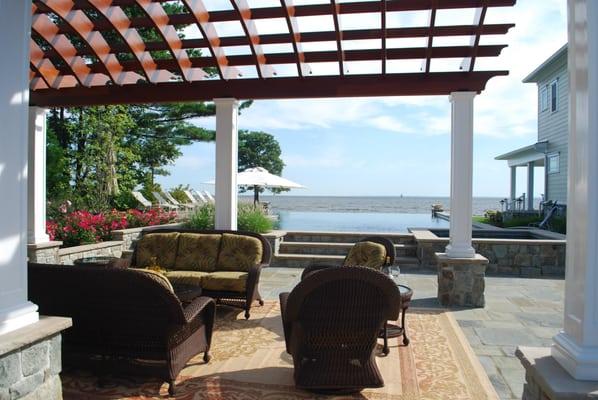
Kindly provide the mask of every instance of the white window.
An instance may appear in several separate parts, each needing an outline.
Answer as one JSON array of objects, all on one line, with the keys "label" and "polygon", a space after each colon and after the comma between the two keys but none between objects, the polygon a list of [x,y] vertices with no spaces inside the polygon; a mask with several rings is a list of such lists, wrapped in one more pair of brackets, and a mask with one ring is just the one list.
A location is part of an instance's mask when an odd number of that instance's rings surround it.
[{"label": "white window", "polygon": [[556,112],[558,109],[558,79],[557,77],[550,85],[550,102],[551,112]]},{"label": "white window", "polygon": [[551,174],[560,172],[560,155],[557,151],[556,153],[552,153],[547,155],[547,173]]},{"label": "white window", "polygon": [[548,85],[541,87],[540,92],[540,111],[542,112],[547,110],[549,101],[548,100]]}]

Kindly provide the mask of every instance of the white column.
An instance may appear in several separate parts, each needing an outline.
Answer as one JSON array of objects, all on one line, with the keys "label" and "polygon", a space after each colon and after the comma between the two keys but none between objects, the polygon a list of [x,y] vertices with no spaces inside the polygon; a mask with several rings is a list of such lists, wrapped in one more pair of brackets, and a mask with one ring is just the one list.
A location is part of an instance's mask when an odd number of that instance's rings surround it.
[{"label": "white column", "polygon": [[527,210],[534,210],[534,175],[535,161],[528,162],[527,169]]},{"label": "white column", "polygon": [[237,180],[238,158],[238,130],[237,126],[238,110],[238,103],[236,99],[230,98],[214,99],[216,106],[216,170],[215,191],[216,219],[215,223],[216,229],[237,229],[237,205],[238,197]]},{"label": "white column", "polygon": [[569,149],[566,271],[565,290],[564,330],[554,337],[553,356],[576,380],[598,380],[598,245],[598,209],[595,202],[598,197],[598,96],[598,0],[568,0],[569,47],[568,51],[570,84]]},{"label": "white column", "polygon": [[450,241],[446,248],[446,255],[451,258],[472,258],[476,255],[472,245],[472,195],[473,173],[473,102],[476,92],[454,92],[450,95],[451,109],[451,178]]},{"label": "white column", "polygon": [[29,48],[31,16],[31,3],[26,1],[0,0],[0,36],[7,39],[2,41],[4,56],[0,58],[0,133],[1,141],[0,154],[0,334],[20,328],[38,320],[37,306],[27,301],[26,233],[27,229],[27,165],[29,78]]},{"label": "white column", "polygon": [[28,157],[28,232],[27,239],[29,244],[35,244],[47,242],[50,240],[46,232],[46,123],[47,109],[38,107],[29,107],[29,134]]},{"label": "white column", "polygon": [[[510,203],[508,204],[513,205],[514,201],[517,197],[516,192],[516,187],[517,167],[515,166],[511,166],[510,169],[510,199],[509,197]],[[508,210],[511,207],[507,207]]]}]

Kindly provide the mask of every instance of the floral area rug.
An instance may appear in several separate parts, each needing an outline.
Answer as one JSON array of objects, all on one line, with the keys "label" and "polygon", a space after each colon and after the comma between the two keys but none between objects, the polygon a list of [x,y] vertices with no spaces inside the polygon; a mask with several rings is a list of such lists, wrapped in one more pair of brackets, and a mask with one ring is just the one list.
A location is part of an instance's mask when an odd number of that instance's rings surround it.
[{"label": "floral area rug", "polygon": [[[367,389],[355,395],[331,396],[318,395],[294,388],[292,359],[286,352],[278,302],[269,301],[262,307],[257,306],[252,309],[251,319],[246,321],[240,311],[225,307],[219,307],[211,352],[212,359],[207,365],[203,362],[201,354],[191,360],[178,377],[175,398],[183,400],[268,400],[321,399],[422,400],[427,399],[447,400],[451,399],[468,400],[499,399],[483,369],[452,316],[443,310],[425,309],[409,309],[407,313],[407,329],[411,343],[407,346],[402,345],[402,338],[390,339],[390,354],[383,357],[380,344],[377,363],[385,381],[385,387],[377,389]],[[110,378],[101,387],[97,387],[97,379],[85,371],[66,371],[62,372],[63,394],[65,400],[144,399],[168,399],[167,384],[151,378]]]}]

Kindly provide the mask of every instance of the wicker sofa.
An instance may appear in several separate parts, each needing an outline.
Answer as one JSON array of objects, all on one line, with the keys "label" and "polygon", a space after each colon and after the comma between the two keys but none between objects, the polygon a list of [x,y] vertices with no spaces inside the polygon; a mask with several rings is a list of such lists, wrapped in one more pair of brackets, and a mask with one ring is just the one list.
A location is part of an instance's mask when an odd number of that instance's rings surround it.
[{"label": "wicker sofa", "polygon": [[156,266],[164,270],[164,274],[172,284],[181,284],[201,286],[203,295],[214,298],[218,302],[240,307],[245,310],[245,318],[249,318],[251,305],[256,300],[263,304],[258,288],[261,269],[270,263],[271,255],[271,248],[268,242],[263,236],[253,232],[218,230],[197,230],[178,228],[154,228],[145,230],[136,245],[131,260],[131,266],[137,268],[146,268]]},{"label": "wicker sofa", "polygon": [[28,291],[31,301],[39,305],[40,314],[72,317],[73,326],[63,333],[64,363],[78,367],[85,365],[94,368],[101,380],[106,374],[141,374],[148,373],[169,382],[169,392],[172,396],[175,391],[174,384],[176,377],[188,361],[197,354],[204,352],[204,361],[208,362],[215,312],[215,301],[207,297],[199,297],[184,307],[175,295],[169,282],[159,275],[132,269],[89,266],[81,267],[30,263],[28,269]]}]

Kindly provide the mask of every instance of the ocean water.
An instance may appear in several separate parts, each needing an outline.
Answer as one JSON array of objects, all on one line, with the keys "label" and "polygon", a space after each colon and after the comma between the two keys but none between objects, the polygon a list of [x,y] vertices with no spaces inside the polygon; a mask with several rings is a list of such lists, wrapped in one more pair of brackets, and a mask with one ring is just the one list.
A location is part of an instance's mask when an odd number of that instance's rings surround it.
[{"label": "ocean water", "polygon": [[[365,232],[407,232],[409,228],[448,228],[448,221],[432,217],[431,212],[431,204],[442,204],[446,210],[450,209],[450,199],[446,197],[352,197],[330,196],[261,196],[260,200],[269,202],[272,212],[279,215],[279,229],[285,230],[314,231]],[[500,209],[500,198],[473,198],[473,213],[480,216],[487,209]]]}]

